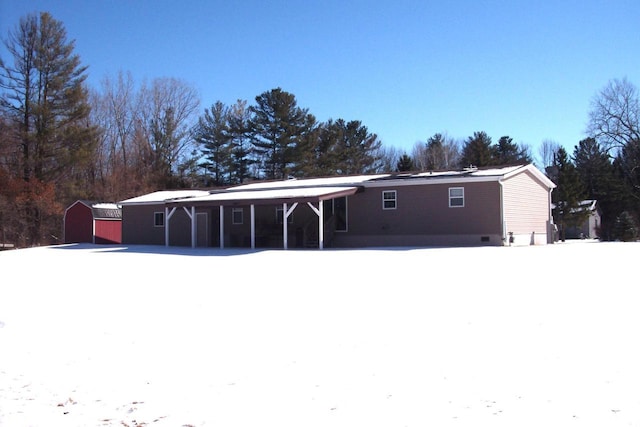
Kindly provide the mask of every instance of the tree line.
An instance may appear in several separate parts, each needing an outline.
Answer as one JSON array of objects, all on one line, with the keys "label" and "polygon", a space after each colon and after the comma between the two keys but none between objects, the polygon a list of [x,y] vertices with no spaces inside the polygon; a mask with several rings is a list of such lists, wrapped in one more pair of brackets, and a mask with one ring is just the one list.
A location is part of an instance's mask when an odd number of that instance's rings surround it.
[{"label": "tree line", "polygon": [[[456,169],[470,165],[481,167],[534,162],[530,147],[504,135],[495,142],[482,130],[461,141],[440,132],[415,144],[410,154],[387,146],[359,120],[331,119],[321,122],[307,108],[299,107],[295,95],[278,87],[258,94],[252,102],[240,99],[229,106],[218,100],[202,110],[198,93],[188,83],[177,78],[159,78],[137,83],[129,72],[104,77],[97,89],[87,85],[87,68],[74,51],[74,40],[68,40],[63,23],[46,12],[24,16],[3,41],[8,55],[0,61],[0,242],[12,242],[21,247],[59,242],[64,208],[76,200],[116,201],[161,189],[225,186],[261,179]],[[556,143],[544,143],[541,152],[549,176],[559,183],[557,206],[564,206],[558,221],[573,221],[574,199],[597,197],[613,219],[624,211],[637,218],[638,175],[629,159],[637,158],[638,135],[622,131],[638,131],[637,114],[616,128],[604,105],[593,105],[591,118],[593,141],[608,161],[618,196],[613,204],[611,189],[602,190],[603,175],[586,177],[584,155],[569,158]],[[575,167],[582,183],[571,190],[568,168]],[[637,93],[631,92],[628,103],[637,102]],[[621,85],[635,89],[626,80]]]}]

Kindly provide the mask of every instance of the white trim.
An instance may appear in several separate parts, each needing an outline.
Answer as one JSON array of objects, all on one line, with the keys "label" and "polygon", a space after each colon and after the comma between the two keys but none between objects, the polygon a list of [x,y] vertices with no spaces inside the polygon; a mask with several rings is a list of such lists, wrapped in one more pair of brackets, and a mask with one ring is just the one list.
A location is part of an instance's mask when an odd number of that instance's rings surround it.
[{"label": "white trim", "polygon": [[[397,208],[398,203],[397,190],[384,190],[381,192],[382,198],[382,209],[385,210],[396,210]],[[393,193],[393,199],[385,198],[385,194],[387,194],[388,193]],[[393,206],[392,207],[388,207],[386,206],[386,202],[393,202]]]},{"label": "white trim", "polygon": [[[451,208],[461,208],[465,207],[465,191],[464,187],[448,187],[448,207]],[[454,190],[460,190],[462,191],[462,195],[458,196],[452,196],[451,191]],[[452,204],[452,200],[456,199],[455,200],[461,199],[463,204],[459,205],[455,204],[457,205]]]}]

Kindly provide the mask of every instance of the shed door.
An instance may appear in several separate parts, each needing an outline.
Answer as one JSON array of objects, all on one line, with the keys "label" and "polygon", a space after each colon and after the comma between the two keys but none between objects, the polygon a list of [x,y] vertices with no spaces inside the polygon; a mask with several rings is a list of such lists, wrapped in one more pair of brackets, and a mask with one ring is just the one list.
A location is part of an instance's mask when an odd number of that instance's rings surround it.
[{"label": "shed door", "polygon": [[206,212],[201,213],[196,213],[197,240],[196,245],[199,247],[205,247],[209,246],[208,235],[208,216]]}]

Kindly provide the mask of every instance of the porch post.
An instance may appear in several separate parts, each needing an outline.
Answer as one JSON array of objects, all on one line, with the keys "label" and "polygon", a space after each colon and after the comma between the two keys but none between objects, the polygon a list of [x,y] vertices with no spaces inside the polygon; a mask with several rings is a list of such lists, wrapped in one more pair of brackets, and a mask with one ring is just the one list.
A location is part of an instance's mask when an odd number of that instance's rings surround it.
[{"label": "porch post", "polygon": [[319,200],[319,214],[318,212],[319,220],[319,248],[321,251],[324,247],[324,221],[323,206],[324,204],[322,200]]},{"label": "porch post", "polygon": [[287,202],[283,203],[283,216],[282,214],[283,220],[283,245],[285,250],[288,249],[288,235],[287,212]]},{"label": "porch post", "polygon": [[165,246],[169,246],[169,222],[171,217],[175,212],[177,208],[178,207],[173,207],[169,213],[169,207],[165,207]]},{"label": "porch post", "polygon": [[219,211],[220,217],[219,224],[220,240],[219,238],[220,244],[220,249],[224,249],[224,206],[220,204]]},{"label": "porch post", "polygon": [[196,228],[197,226],[196,221],[195,210],[195,206],[192,206],[191,211],[191,244],[192,248],[196,248]]},{"label": "porch post", "polygon": [[164,224],[165,228],[165,246],[169,247],[169,208],[165,206],[165,214],[164,218],[165,218]]},{"label": "porch post", "polygon": [[251,249],[255,249],[255,205],[251,203],[250,210],[251,230]]},{"label": "porch post", "polygon": [[318,235],[319,243],[319,249],[322,250],[324,246],[324,228],[323,201],[319,199],[319,205],[317,209],[311,202],[307,202],[308,206],[315,212],[319,219],[318,228],[319,237]]}]

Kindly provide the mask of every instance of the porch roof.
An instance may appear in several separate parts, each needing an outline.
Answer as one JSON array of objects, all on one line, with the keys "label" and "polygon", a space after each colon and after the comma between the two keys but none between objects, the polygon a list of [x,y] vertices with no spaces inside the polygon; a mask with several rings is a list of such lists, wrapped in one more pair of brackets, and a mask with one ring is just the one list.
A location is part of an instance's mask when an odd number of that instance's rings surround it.
[{"label": "porch roof", "polygon": [[272,188],[264,189],[260,188],[240,190],[235,188],[232,192],[230,189],[201,196],[193,197],[186,199],[167,200],[166,205],[180,206],[185,205],[192,206],[215,205],[213,206],[227,205],[268,204],[274,204],[290,202],[317,202],[352,195],[359,191],[363,187],[355,186],[303,186],[280,188]]}]

